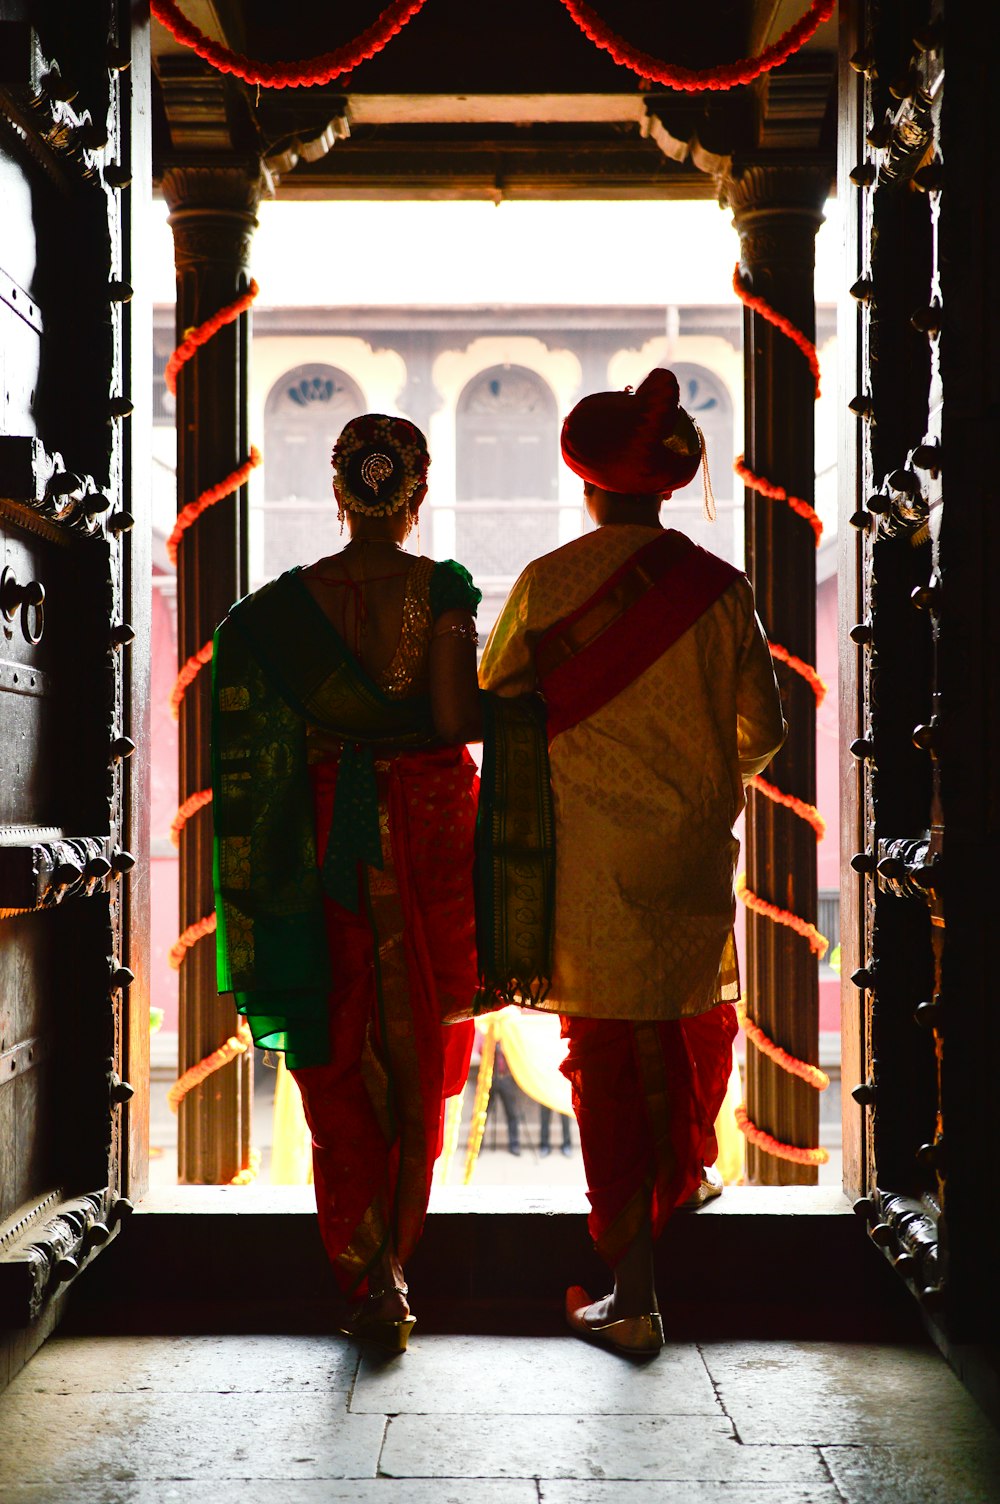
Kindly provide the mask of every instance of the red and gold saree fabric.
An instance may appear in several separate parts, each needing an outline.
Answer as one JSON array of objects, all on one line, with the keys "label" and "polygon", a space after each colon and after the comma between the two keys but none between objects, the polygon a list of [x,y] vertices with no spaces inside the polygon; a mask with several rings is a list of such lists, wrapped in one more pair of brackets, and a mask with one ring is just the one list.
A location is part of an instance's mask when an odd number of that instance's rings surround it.
[{"label": "red and gold saree fabric", "polygon": [[220,990],[233,990],[259,1045],[283,1050],[302,1095],[313,1144],[314,1177],[321,1233],[338,1283],[344,1295],[365,1295],[369,1272],[389,1244],[404,1263],[420,1235],[441,1138],[445,1097],[463,1088],[474,1035],[470,1015],[477,977],[472,873],[477,773],[466,748],[436,745],[425,684],[432,621],[447,608],[475,609],[480,595],[461,566],[418,559],[408,572],[403,634],[395,657],[377,683],[358,665],[295,569],[235,607],[216,637],[214,727],[216,863]]}]

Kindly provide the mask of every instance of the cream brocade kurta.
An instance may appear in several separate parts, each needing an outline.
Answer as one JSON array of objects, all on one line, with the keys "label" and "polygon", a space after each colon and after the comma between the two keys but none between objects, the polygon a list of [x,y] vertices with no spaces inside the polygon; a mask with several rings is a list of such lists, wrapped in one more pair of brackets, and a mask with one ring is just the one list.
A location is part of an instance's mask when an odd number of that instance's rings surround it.
[{"label": "cream brocade kurta", "polygon": [[[786,736],[773,667],[748,580],[741,576],[655,663],[592,716],[556,736],[549,749],[556,824],[556,884],[553,982],[544,1007],[570,1015],[648,1020],[679,1018],[740,997],[733,930],[735,866],[739,847],[732,828],[745,803],[744,784],[765,767]],[[534,646],[545,629],[585,602],[630,555],[655,535],[651,527],[610,524],[533,561],[517,580],[487,643],[480,668],[481,688],[509,697],[537,689]]]}]

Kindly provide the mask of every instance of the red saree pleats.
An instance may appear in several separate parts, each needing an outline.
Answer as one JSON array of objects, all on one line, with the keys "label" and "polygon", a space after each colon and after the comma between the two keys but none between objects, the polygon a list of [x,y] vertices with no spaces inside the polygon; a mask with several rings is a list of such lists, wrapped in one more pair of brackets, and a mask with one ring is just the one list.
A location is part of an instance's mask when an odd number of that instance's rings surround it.
[{"label": "red saree pleats", "polygon": [[[472,1022],[444,1025],[441,1020],[470,1005],[477,974],[472,879],[476,768],[464,747],[396,755],[376,762],[383,866],[360,871],[358,914],[327,898],[323,902],[334,980],[329,999],[331,1057],[328,1065],[295,1070],[313,1140],[314,1179],[321,1235],[343,1294],[365,1295],[369,1271],[390,1239],[404,1265],[422,1231],[435,1160],[441,1149],[445,1097],[461,1090],[467,1075],[474,1031]],[[329,761],[311,769],[319,853],[326,851],[336,790],[337,764]]]},{"label": "red saree pleats", "polygon": [[562,1030],[570,1045],[561,1069],[571,1083],[591,1206],[588,1226],[598,1252],[614,1268],[649,1215],[654,1238],[659,1236],[673,1210],[692,1194],[700,1182],[702,1166],[714,1164],[718,1151],[713,1124],[724,1099],[732,1061],[732,1046],[738,1027],[733,1005],[720,1004],[703,1014],[676,1021],[595,1020],[563,1016]]}]

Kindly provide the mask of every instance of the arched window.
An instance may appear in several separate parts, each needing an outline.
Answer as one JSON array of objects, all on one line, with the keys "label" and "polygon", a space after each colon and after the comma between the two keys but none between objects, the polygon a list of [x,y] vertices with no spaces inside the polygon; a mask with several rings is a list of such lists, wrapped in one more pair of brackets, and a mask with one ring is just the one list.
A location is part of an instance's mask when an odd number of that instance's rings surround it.
[{"label": "arched window", "polygon": [[558,414],[554,395],[542,377],[522,366],[496,366],[475,376],[464,389],[457,404],[456,555],[482,582],[512,581],[531,559],[558,546]]},{"label": "arched window", "polygon": [[345,422],[366,410],[362,393],[354,381],[342,371],[326,364],[312,363],[296,367],[277,380],[266,398],[264,433],[265,485],[263,545],[264,576],[270,578],[295,564],[307,563],[334,544],[334,531],[324,524],[336,518],[332,489],[331,450]]}]

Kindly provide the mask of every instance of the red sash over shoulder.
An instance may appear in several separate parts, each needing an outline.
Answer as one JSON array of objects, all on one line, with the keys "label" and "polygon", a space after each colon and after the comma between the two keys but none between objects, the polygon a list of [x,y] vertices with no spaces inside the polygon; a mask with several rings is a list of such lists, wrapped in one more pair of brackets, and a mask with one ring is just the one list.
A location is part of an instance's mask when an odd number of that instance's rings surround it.
[{"label": "red sash over shoulder", "polygon": [[580,607],[547,629],[536,647],[536,669],[546,702],[549,740],[597,712],[651,666],[710,607],[739,576],[739,571],[674,530],[665,530],[634,553]]}]

